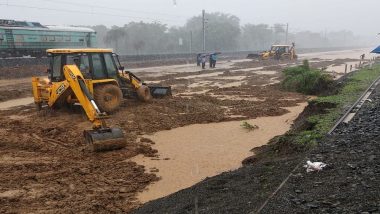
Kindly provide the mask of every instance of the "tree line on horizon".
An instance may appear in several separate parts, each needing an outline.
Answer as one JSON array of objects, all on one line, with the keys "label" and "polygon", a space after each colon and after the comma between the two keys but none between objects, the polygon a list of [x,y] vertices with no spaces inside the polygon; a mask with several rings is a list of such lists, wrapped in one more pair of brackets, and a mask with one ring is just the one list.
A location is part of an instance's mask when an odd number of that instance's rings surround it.
[{"label": "tree line on horizon", "polygon": [[[157,22],[148,23],[146,22],[131,22],[122,26],[112,26],[110,29],[103,25],[91,26],[97,33],[98,46],[113,48],[115,52],[122,54],[140,55],[145,54],[172,53],[195,53],[202,52],[203,45],[202,26],[202,16],[194,16],[188,20],[184,26],[169,27],[165,24]],[[284,44],[286,36],[286,27],[282,24],[276,24],[272,26],[265,24],[247,24],[241,25],[240,20],[237,16],[218,12],[216,13],[207,13],[206,36],[206,51],[253,51],[269,49],[272,44]],[[288,44],[295,42],[298,48],[344,47],[358,46],[359,38],[350,31],[342,30],[340,31],[319,33],[305,30],[296,33],[292,32],[288,34]]]}]

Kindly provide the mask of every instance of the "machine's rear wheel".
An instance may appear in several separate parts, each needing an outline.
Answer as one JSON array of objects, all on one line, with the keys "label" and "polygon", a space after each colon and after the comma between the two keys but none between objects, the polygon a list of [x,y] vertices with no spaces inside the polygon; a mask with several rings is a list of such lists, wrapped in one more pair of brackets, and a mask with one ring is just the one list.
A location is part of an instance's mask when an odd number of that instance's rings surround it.
[{"label": "machine's rear wheel", "polygon": [[137,89],[137,92],[139,99],[145,102],[148,102],[152,100],[152,95],[151,95],[149,87],[145,85],[142,85],[141,87]]},{"label": "machine's rear wheel", "polygon": [[102,112],[111,113],[117,110],[120,106],[122,102],[123,97],[121,89],[118,86],[110,84],[106,84],[104,85],[100,85],[95,87],[94,90],[94,99],[99,108]]}]

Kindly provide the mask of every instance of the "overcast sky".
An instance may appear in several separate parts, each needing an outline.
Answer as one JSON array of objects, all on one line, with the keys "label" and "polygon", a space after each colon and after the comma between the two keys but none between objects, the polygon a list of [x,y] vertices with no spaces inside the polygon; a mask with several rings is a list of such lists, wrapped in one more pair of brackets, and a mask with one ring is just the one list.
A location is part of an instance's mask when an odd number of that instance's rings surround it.
[{"label": "overcast sky", "polygon": [[223,12],[239,16],[242,24],[249,23],[265,23],[269,24],[280,23],[289,23],[291,33],[303,30],[309,30],[320,32],[346,29],[360,35],[376,36],[380,29],[378,22],[379,18],[378,11],[380,7],[380,0],[0,0],[0,18],[33,21],[37,21],[43,24],[64,25],[91,25],[104,24],[108,26],[117,25],[121,26],[131,21],[146,21],[151,22],[155,20],[171,25],[183,25],[189,17],[200,14],[203,8],[208,12]]}]

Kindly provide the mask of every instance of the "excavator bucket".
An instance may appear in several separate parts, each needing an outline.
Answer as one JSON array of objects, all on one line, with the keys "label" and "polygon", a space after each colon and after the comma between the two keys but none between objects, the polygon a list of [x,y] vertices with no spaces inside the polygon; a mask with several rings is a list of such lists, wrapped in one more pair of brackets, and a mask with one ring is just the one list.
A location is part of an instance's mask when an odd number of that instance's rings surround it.
[{"label": "excavator bucket", "polygon": [[172,94],[171,87],[169,86],[149,86],[151,96],[155,98],[161,98],[167,96],[172,96]]},{"label": "excavator bucket", "polygon": [[124,148],[127,145],[124,136],[123,131],[119,128],[101,128],[103,129],[91,130],[85,130],[84,132],[84,136],[86,140],[87,145],[88,144],[92,151],[97,152],[116,150]]}]

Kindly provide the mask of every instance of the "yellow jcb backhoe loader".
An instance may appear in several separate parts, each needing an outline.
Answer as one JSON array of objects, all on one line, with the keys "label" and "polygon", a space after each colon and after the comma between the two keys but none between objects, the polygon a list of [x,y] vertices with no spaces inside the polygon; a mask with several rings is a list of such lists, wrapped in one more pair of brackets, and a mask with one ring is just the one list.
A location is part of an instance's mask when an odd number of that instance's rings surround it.
[{"label": "yellow jcb backhoe loader", "polygon": [[295,60],[299,57],[296,54],[295,48],[295,44],[294,43],[291,45],[272,45],[270,50],[262,52],[259,54],[248,54],[247,58],[251,59],[268,60],[272,59],[281,60]]},{"label": "yellow jcb backhoe loader", "polygon": [[[59,82],[54,82],[46,84],[43,84],[44,81],[36,77],[32,78],[33,93],[36,104],[40,108],[43,103],[47,103],[48,106],[55,107],[65,102],[79,102],[86,114],[89,120],[93,123],[92,130],[85,130],[84,135],[86,142],[91,148],[94,151],[105,151],[123,148],[126,146],[126,141],[122,130],[116,127],[112,128],[107,126],[105,120],[107,117],[106,113],[102,113],[95,102],[93,97],[90,92],[83,76],[76,65],[65,65],[63,68],[64,80]],[[115,84],[116,80],[109,80],[107,84]]]},{"label": "yellow jcb backhoe loader", "polygon": [[105,120],[108,117],[106,113],[112,113],[120,107],[123,98],[136,97],[148,102],[152,97],[160,97],[171,95],[171,88],[159,86],[148,86],[131,72],[124,71],[124,68],[120,64],[117,55],[112,53],[112,50],[106,49],[51,49],[47,51],[50,61],[50,65],[48,71],[48,81],[33,76],[32,81],[34,100],[38,109],[47,106],[51,108],[59,108],[66,105],[73,105],[80,104],[83,108],[88,118],[93,124],[93,129],[84,131],[84,135],[87,143],[92,147],[94,151],[104,151],[122,148],[126,146],[123,131],[119,128],[111,128],[106,125]]}]

